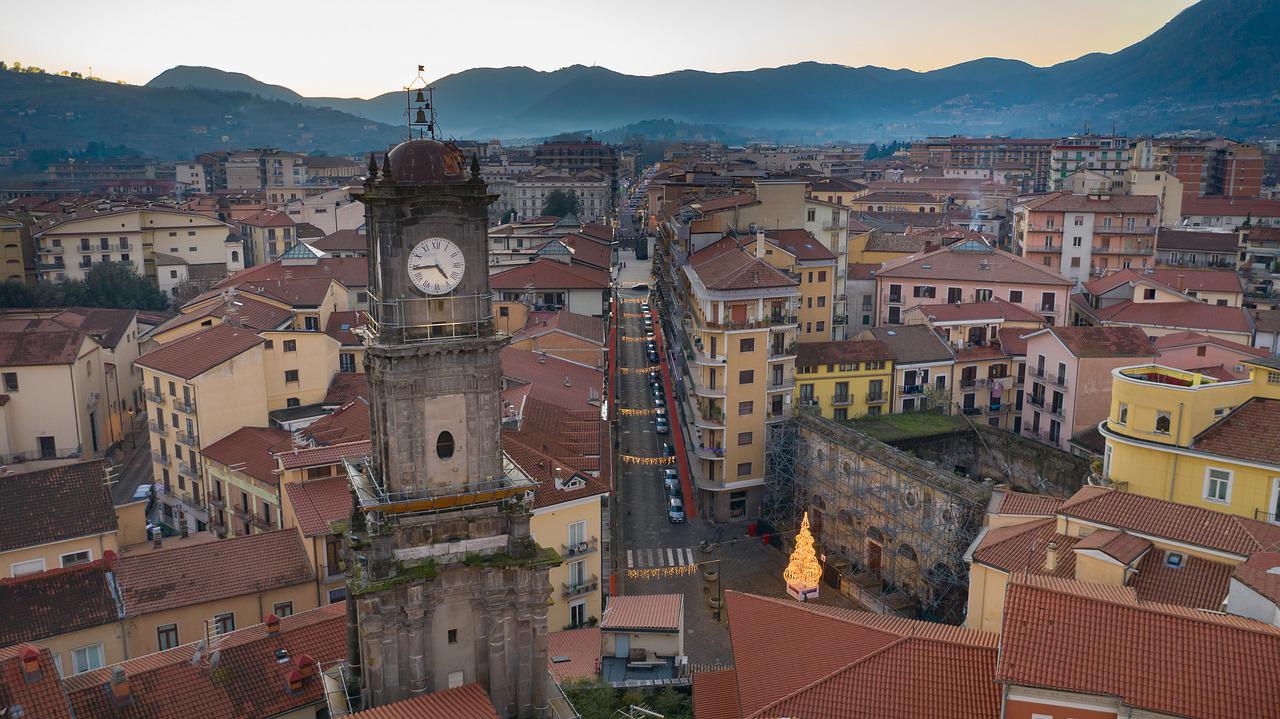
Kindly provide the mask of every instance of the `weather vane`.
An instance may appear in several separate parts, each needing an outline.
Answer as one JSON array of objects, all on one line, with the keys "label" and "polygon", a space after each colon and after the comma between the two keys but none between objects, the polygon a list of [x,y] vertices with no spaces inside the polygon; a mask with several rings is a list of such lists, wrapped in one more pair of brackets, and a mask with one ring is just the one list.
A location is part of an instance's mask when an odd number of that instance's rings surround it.
[{"label": "weather vane", "polygon": [[415,139],[415,130],[417,139],[437,139],[437,125],[433,94],[434,88],[428,84],[423,75],[425,65],[418,65],[418,73],[415,79],[404,88],[406,93],[406,109],[405,114],[408,130],[408,139]]}]

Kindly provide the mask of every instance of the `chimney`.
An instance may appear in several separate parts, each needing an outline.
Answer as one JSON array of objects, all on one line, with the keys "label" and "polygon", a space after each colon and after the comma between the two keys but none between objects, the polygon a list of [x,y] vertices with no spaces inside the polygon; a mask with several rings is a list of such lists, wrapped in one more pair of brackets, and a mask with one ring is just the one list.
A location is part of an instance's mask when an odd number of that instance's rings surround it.
[{"label": "chimney", "polygon": [[115,560],[116,560],[117,556],[116,552],[112,550],[105,550],[103,553],[103,559],[104,567],[107,571],[111,571]]},{"label": "chimney", "polygon": [[29,645],[22,649],[19,655],[21,663],[21,670],[26,683],[31,684],[39,681],[42,677],[42,673],[39,660],[39,651],[35,648]]},{"label": "chimney", "polygon": [[766,242],[765,235],[763,231],[758,230],[756,233],[755,252],[755,256],[760,259],[763,259],[765,255],[765,246]]},{"label": "chimney", "polygon": [[1177,274],[1177,280],[1176,289],[1180,292],[1184,291],[1185,285],[1185,276],[1182,274]]},{"label": "chimney", "polygon": [[111,669],[111,677],[107,689],[112,706],[116,708],[122,708],[133,704],[134,699],[131,693],[130,683],[123,667],[117,665]]},{"label": "chimney", "polygon": [[1056,570],[1057,561],[1057,557],[1056,553],[1057,549],[1057,545],[1056,541],[1050,541],[1046,547],[1045,565],[1044,566],[1045,570],[1051,572]]},{"label": "chimney", "polygon": [[317,666],[316,660],[310,654],[301,654],[296,661],[297,669],[302,675],[304,679],[311,677],[315,674]]},{"label": "chimney", "polygon": [[287,674],[286,683],[286,693],[292,696],[299,694],[303,688],[305,677],[298,669],[294,669]]},{"label": "chimney", "polygon": [[275,613],[270,613],[264,620],[268,636],[278,636],[280,632],[280,620]]},{"label": "chimney", "polygon": [[572,387],[572,382],[571,377],[567,376],[566,375],[563,382],[563,386],[568,387]]}]

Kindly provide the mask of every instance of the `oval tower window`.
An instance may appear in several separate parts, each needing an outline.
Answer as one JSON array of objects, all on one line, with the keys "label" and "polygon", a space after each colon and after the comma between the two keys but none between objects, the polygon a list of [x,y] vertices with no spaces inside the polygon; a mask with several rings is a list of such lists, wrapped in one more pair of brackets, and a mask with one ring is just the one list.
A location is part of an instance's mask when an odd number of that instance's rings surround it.
[{"label": "oval tower window", "polygon": [[453,456],[455,449],[455,443],[453,435],[448,431],[443,431],[438,436],[436,446],[436,451],[439,458],[444,459],[448,459]]}]

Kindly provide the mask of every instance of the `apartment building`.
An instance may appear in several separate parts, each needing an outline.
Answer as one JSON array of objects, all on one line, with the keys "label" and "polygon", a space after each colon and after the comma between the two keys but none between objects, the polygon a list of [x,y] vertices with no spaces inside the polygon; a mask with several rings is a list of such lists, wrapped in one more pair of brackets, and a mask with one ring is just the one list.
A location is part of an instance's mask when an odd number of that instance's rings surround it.
[{"label": "apartment building", "polygon": [[15,213],[7,212],[0,212],[0,282],[11,281],[25,283],[35,282],[36,277],[36,255],[30,229],[29,221]]},{"label": "apartment building", "polygon": [[586,316],[602,317],[606,310],[611,279],[608,271],[593,267],[562,262],[544,257],[494,273],[490,279],[491,287],[500,301],[527,304],[538,310],[544,309],[552,311],[563,310]]},{"label": "apartment building", "polygon": [[1224,138],[1155,138],[1135,143],[1133,154],[1135,164],[1142,169],[1161,170],[1174,174],[1183,184],[1184,198],[1219,196],[1237,198],[1252,198],[1260,196],[1262,177],[1265,163],[1260,146],[1240,143]]},{"label": "apartment building", "polygon": [[[347,597],[341,549],[342,537],[334,525],[349,520],[351,511],[350,485],[341,464],[332,466],[340,471],[338,476],[283,482],[281,488],[284,497],[283,520],[285,528],[295,528],[302,534],[304,547],[315,573],[317,602],[322,605],[343,601]],[[328,448],[320,448],[321,453]]]},{"label": "apartment building", "polygon": [[1201,372],[1175,369],[1151,362],[1113,369],[1110,413],[1098,428],[1106,441],[1102,476],[1133,494],[1159,498],[1271,523],[1280,522],[1280,457],[1274,450],[1275,444],[1265,440],[1280,410],[1280,363],[1275,356],[1244,360],[1248,379],[1220,379]]},{"label": "apartment building", "polygon": [[1160,268],[1140,271],[1126,270],[1094,280],[1084,285],[1082,294],[1073,296],[1072,313],[1074,325],[1136,326],[1152,337],[1191,331],[1242,344],[1251,344],[1254,332],[1252,316],[1242,307],[1243,291],[1239,277],[1233,272],[1225,270],[1186,270],[1174,268]]},{"label": "apartment building", "polygon": [[[293,188],[295,192],[308,183],[307,158],[302,154],[267,148],[259,149],[232,151],[227,155],[225,164],[226,190],[277,190]],[[276,206],[282,206],[285,202],[278,202]]]},{"label": "apartment building", "polygon": [[543,169],[520,175],[516,180],[517,193],[515,208],[518,219],[522,220],[541,216],[546,203],[547,196],[556,191],[575,194],[580,202],[579,218],[591,222],[601,222],[608,218],[612,196],[610,176],[597,169],[587,169],[579,171],[564,171],[552,169]]},{"label": "apartment building", "polygon": [[[222,537],[244,536],[259,532],[272,531],[283,527],[283,510],[282,483],[273,451],[286,451],[292,447],[291,433],[276,427],[245,426],[200,450],[203,472],[197,473],[205,492],[204,503],[208,508],[208,529]],[[198,495],[195,499],[196,506],[202,502]]]},{"label": "apartment building", "polygon": [[917,191],[889,191],[873,191],[850,200],[849,205],[851,209],[861,212],[926,213],[935,214],[945,212],[948,206],[947,200],[941,199],[930,193]]},{"label": "apartment building", "polygon": [[575,173],[586,170],[596,170],[609,180],[609,195],[616,193],[619,167],[619,153],[615,146],[602,143],[589,137],[579,141],[545,141],[533,147],[533,163],[537,166],[569,171]]},{"label": "apartment building", "polygon": [[284,210],[265,210],[238,221],[236,225],[243,248],[246,266],[267,264],[275,261],[297,241],[297,224]]},{"label": "apartment building", "polygon": [[1159,224],[1163,227],[1173,227],[1181,223],[1184,192],[1183,182],[1175,175],[1165,170],[1130,167],[1125,185],[1128,194],[1153,196],[1158,199],[1161,210]]},{"label": "apartment building", "polygon": [[841,421],[882,414],[892,405],[894,386],[894,356],[889,347],[879,340],[844,340],[820,342],[803,342],[798,345],[795,363],[797,400],[801,411],[811,411],[829,419]]},{"label": "apartment building", "polygon": [[42,218],[33,229],[40,280],[57,281],[83,278],[94,264],[101,262],[127,263],[138,273],[155,279],[156,271],[153,253],[157,252],[180,258],[192,267],[205,267],[218,276],[225,275],[229,261],[227,242],[230,226],[205,214],[158,206],[129,206],[102,202]]},{"label": "apartment building", "polygon": [[1042,317],[1047,324],[1065,324],[1068,317],[1068,300],[1072,283],[1052,269],[998,249],[977,240],[966,240],[928,252],[887,261],[876,274],[879,325],[902,325],[905,311],[918,304],[935,304],[944,299],[947,304],[988,302],[997,299],[1008,301]]},{"label": "apartment building", "polygon": [[901,413],[950,406],[952,399],[952,369],[955,363],[955,355],[932,329],[924,324],[898,327],[880,327],[867,330],[858,338],[864,340],[878,340],[888,347],[892,356],[894,375],[889,413]]},{"label": "apartment building", "polygon": [[1251,227],[1256,228],[1280,226],[1280,199],[1268,199],[1229,197],[1189,197],[1183,201],[1181,223],[1190,227],[1221,228],[1233,231]]},{"label": "apartment building", "polygon": [[1204,230],[1162,227],[1157,231],[1156,244],[1156,265],[1172,267],[1236,269],[1239,255],[1246,240],[1241,232]]},{"label": "apartment building", "polygon": [[836,329],[834,284],[837,273],[837,256],[821,243],[807,230],[765,230],[757,234],[755,243],[764,243],[763,254],[765,260],[797,281],[801,294],[798,315],[798,342],[824,342],[831,339]]},{"label": "apartment building", "polygon": [[1050,327],[1027,335],[1027,374],[1021,426],[1024,435],[1066,450],[1071,437],[1078,432],[1094,427],[1108,415],[1110,403],[1111,372],[1114,368],[1153,361],[1159,353],[1143,331],[1135,327]]},{"label": "apartment building", "polygon": [[1123,136],[1101,136],[1093,134],[1067,136],[1057,141],[1051,148],[1051,185],[1053,190],[1066,190],[1067,178],[1075,172],[1086,171],[1098,173],[1108,180],[1107,191],[1118,192],[1123,191],[1126,175],[1132,160],[1131,150],[1132,140]]},{"label": "apartment building", "polygon": [[138,358],[137,365],[142,368],[155,483],[161,489],[165,522],[200,532],[209,528],[208,487],[201,451],[245,426],[267,426],[269,412],[321,403],[338,365],[338,341],[321,332],[281,330],[257,331],[223,322],[164,344]]},{"label": "apartment building", "polygon": [[1049,188],[1052,168],[1053,147],[1059,143],[1058,139],[1002,138],[973,138],[953,136],[949,137],[931,137],[922,142],[912,143],[911,151],[913,160],[918,157],[926,164],[945,168],[1006,170],[1010,168],[1025,168],[1028,172],[1028,186],[1025,191],[1044,192]]},{"label": "apartment building", "polygon": [[772,426],[790,415],[794,385],[795,345],[798,329],[799,283],[765,261],[760,243],[755,253],[742,248],[730,237],[689,256],[688,263],[680,267],[679,299],[667,306],[686,308],[687,316],[675,319],[678,342],[685,344],[685,366],[679,368],[686,376],[685,434],[692,446],[694,483],[698,493],[697,506],[719,522],[754,515],[764,494],[765,450]]},{"label": "apartment building", "polygon": [[284,213],[297,224],[306,223],[320,229],[326,236],[344,230],[354,231],[362,226],[365,220],[365,209],[363,203],[352,197],[351,188],[344,186],[321,191],[288,201],[283,208]]},{"label": "apartment building", "polygon": [[1076,282],[1085,282],[1092,275],[1115,268],[1143,268],[1154,265],[1156,232],[1161,221],[1158,197],[1141,195],[1081,195],[1058,193],[1035,198],[1015,208],[1015,245],[1022,256],[1034,263],[1040,264]]}]

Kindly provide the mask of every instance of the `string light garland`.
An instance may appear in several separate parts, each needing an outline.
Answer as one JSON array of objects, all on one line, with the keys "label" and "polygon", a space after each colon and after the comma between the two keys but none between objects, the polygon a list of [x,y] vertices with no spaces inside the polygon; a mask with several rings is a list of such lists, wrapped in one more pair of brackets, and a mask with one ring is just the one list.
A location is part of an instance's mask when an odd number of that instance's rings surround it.
[{"label": "string light garland", "polygon": [[643,318],[649,315],[646,313],[640,312],[642,313],[622,313],[622,317],[627,318]]},{"label": "string light garland", "polygon": [[652,408],[648,409],[642,409],[620,408],[619,413],[626,416],[633,415],[653,415],[657,413],[657,410]]},{"label": "string light garland", "polygon": [[647,302],[648,298],[646,297],[638,297],[634,298],[621,298],[621,301],[625,303],[638,303]]},{"label": "string light garland", "polygon": [[666,465],[675,463],[675,457],[643,457],[623,454],[618,456],[624,462],[643,465]]},{"label": "string light garland", "polygon": [[647,374],[655,372],[657,371],[655,369],[648,367],[618,367],[617,369],[623,374]]},{"label": "string light garland", "polygon": [[698,571],[698,565],[683,565],[677,566],[657,568],[631,569],[626,570],[626,577],[629,579],[650,579],[691,575]]},{"label": "string light garland", "polygon": [[620,339],[627,342],[639,342],[652,341],[642,337],[624,336]]}]

